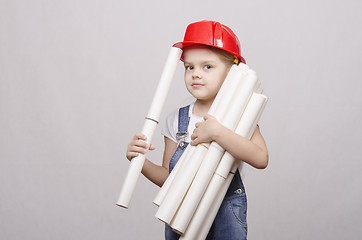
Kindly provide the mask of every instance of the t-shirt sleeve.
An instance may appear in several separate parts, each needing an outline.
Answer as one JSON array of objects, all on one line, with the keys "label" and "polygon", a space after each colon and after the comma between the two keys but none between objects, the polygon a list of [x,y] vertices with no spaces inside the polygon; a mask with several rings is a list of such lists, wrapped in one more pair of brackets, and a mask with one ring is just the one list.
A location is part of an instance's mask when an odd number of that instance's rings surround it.
[{"label": "t-shirt sleeve", "polygon": [[167,115],[165,120],[163,124],[161,134],[168,138],[177,143],[176,135],[177,131],[178,121],[178,110],[175,111]]}]

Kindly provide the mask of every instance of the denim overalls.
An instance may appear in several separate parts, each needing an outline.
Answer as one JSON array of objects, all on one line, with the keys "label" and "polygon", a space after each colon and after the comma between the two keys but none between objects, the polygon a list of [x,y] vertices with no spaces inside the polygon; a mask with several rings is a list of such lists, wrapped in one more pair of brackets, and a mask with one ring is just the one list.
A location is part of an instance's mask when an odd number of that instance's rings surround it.
[{"label": "denim overalls", "polygon": [[[247,224],[246,219],[247,201],[243,183],[240,176],[239,171],[236,171],[235,175],[226,194],[211,228],[206,239],[207,240],[243,240],[247,239]],[[185,140],[189,123],[189,109],[190,105],[179,109],[178,130],[177,136],[178,144],[177,149],[171,159],[169,165],[169,171],[171,172],[178,160],[189,143],[185,142]],[[165,231],[165,240],[175,240],[181,236],[176,233],[166,224]]]}]

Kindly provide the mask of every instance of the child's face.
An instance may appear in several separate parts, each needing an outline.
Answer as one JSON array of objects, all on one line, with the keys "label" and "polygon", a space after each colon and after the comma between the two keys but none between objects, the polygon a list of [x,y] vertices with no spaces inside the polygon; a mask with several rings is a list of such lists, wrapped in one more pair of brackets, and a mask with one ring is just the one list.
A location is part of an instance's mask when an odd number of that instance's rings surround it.
[{"label": "child's face", "polygon": [[219,55],[210,49],[204,46],[200,45],[201,46],[195,46],[189,47],[184,51],[183,56],[185,68],[185,83],[188,90],[192,96],[199,100],[206,101],[213,101],[217,94],[231,66],[224,61],[220,59]]}]

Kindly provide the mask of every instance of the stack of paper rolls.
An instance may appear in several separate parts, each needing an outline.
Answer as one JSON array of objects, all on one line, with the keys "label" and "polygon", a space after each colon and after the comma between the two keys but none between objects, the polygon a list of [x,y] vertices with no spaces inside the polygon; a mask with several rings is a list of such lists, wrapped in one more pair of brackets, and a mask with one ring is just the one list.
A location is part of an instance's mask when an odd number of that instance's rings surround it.
[{"label": "stack of paper rolls", "polygon": [[[227,107],[220,107],[219,104],[221,102],[228,104],[230,103],[233,96],[233,89],[236,89],[239,83],[240,83],[241,77],[249,67],[245,64],[238,67],[237,68],[235,64],[230,70],[216,97],[215,98],[213,103],[209,110],[209,114],[213,115],[215,117],[219,120],[218,117],[223,115]],[[179,169],[183,165],[184,159],[190,159],[191,154],[186,158],[184,156],[189,150],[187,149],[191,148],[190,153],[195,151],[196,147],[189,145],[185,151],[172,171],[160,190],[153,202],[159,207],[165,196],[168,191],[170,185],[177,173]]]},{"label": "stack of paper rolls", "polygon": [[[236,171],[238,171],[239,162],[233,158],[231,154],[226,151],[218,166],[191,220],[187,229],[180,239],[187,240],[192,240],[205,239],[226,193]],[[250,139],[260,118],[267,101],[267,97],[261,94],[253,94],[252,98],[245,111],[241,119],[235,132],[240,135]]]},{"label": "stack of paper rolls", "polygon": [[[205,203],[205,194],[209,194],[210,190],[207,186],[214,179],[213,175],[220,160],[224,154],[224,150],[216,142],[206,145],[209,149],[199,145],[196,149],[191,151],[187,150],[185,157],[182,156],[157,196],[154,203],[161,206],[156,214],[156,217],[170,225],[175,231],[181,234],[186,233],[183,237],[192,236],[186,230],[191,220],[192,216],[198,212],[198,207],[201,197]],[[245,64],[233,65],[208,114],[212,115],[224,125],[229,128],[235,131],[236,126],[241,118],[241,115],[246,120],[244,110],[249,108],[260,109],[255,103],[255,101],[248,101],[251,97],[259,99],[261,95],[265,105],[266,97],[260,94],[256,97],[255,92],[260,91],[261,88],[254,71],[250,70]],[[190,230],[195,226],[200,223],[190,225]],[[168,192],[168,188],[172,183],[173,187]],[[252,126],[247,127],[251,132]],[[252,122],[256,124],[256,117]],[[208,206],[205,208],[209,209],[212,207]],[[239,71],[239,75],[234,73]],[[208,161],[203,161],[204,157]],[[204,218],[199,221],[203,222]],[[234,86],[237,82],[237,87]],[[195,148],[191,146],[190,149]],[[200,216],[204,214],[197,214]],[[193,237],[186,239],[193,239]]]},{"label": "stack of paper rolls", "polygon": [[[191,219],[194,212],[203,195],[212,176],[225,150],[215,142],[212,142],[206,155],[192,183],[180,207],[170,226],[178,232],[184,233],[188,224]],[[257,78],[255,72],[251,70],[248,70],[241,83],[236,90],[232,101],[226,114],[221,122],[224,126],[234,131],[252,94],[256,90],[257,84]]]},{"label": "stack of paper rolls", "polygon": [[[176,174],[172,182],[173,187],[168,190],[161,205],[156,214],[156,217],[165,223],[170,224],[185,196],[191,183],[199,168],[210,145],[208,142],[204,144],[200,144],[196,147],[190,147],[192,148],[196,148],[193,153],[188,159],[184,159],[185,163],[182,163],[182,165]],[[239,66],[235,65],[232,66],[229,73],[226,78],[213,103],[209,110],[209,114],[214,116],[219,121],[222,119],[225,112],[231,102],[235,92],[239,85],[243,83],[243,77],[249,68],[244,64],[240,64]]]}]

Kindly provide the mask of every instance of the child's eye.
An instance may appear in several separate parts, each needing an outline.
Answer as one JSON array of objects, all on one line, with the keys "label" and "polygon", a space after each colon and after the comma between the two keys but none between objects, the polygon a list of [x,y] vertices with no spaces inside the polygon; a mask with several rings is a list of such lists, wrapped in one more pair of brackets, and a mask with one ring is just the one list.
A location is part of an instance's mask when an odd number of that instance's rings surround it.
[{"label": "child's eye", "polygon": [[188,70],[192,70],[194,68],[191,66],[185,66],[185,69]]},{"label": "child's eye", "polygon": [[213,68],[209,65],[206,65],[205,64],[204,69],[210,69]]}]

